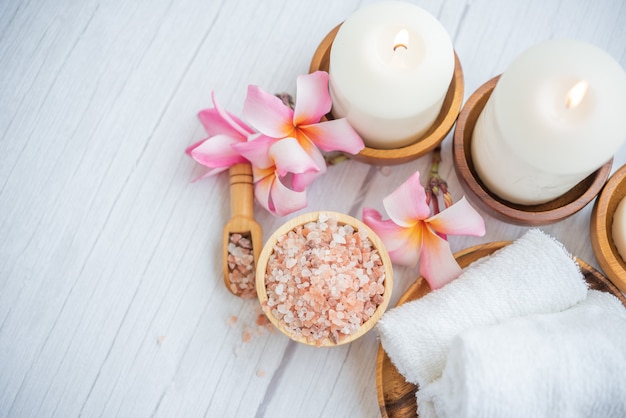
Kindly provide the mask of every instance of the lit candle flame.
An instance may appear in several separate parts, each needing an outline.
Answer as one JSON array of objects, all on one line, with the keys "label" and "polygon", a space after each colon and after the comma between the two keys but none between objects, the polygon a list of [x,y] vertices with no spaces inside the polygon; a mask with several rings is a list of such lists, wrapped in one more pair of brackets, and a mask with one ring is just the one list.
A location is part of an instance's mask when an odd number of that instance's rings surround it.
[{"label": "lit candle flame", "polygon": [[568,91],[566,101],[566,108],[572,108],[577,107],[582,101],[587,91],[588,87],[588,83],[583,80],[579,81]]},{"label": "lit candle flame", "polygon": [[400,48],[408,49],[409,39],[409,34],[407,30],[405,29],[401,29],[396,35],[394,39],[394,45],[393,50],[395,51],[396,49],[402,47]]}]

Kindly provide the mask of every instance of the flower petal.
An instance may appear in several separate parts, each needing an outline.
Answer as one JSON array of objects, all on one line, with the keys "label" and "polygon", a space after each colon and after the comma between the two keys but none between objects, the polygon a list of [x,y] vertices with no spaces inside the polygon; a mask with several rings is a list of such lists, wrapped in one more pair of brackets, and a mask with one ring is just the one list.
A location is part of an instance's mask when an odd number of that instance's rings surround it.
[{"label": "flower petal", "polygon": [[189,146],[185,149],[185,153],[189,156],[191,156],[191,152],[196,148],[201,145],[210,138],[209,136],[209,138],[205,138]]},{"label": "flower petal", "polygon": [[240,153],[244,157],[254,166],[264,169],[270,168],[274,166],[274,161],[270,158],[269,151],[272,145],[276,143],[279,140],[260,134],[256,134],[249,137],[247,142],[241,142],[233,145],[232,147],[235,151]]},{"label": "flower petal", "polygon": [[407,241],[407,245],[397,248],[396,250],[388,251],[391,261],[396,264],[399,265],[411,267],[416,266],[420,258],[420,252],[421,246],[417,245],[417,241]]},{"label": "flower petal", "polygon": [[[245,124],[237,117],[223,110],[216,101],[214,93],[212,91],[212,101],[214,106],[214,110],[217,115],[222,121],[221,123],[213,118],[204,122],[202,118],[210,115],[203,115],[203,117],[199,117],[206,130],[208,125],[214,123],[218,123],[218,129],[224,129],[223,124],[228,126],[229,130],[223,132],[219,131],[215,133],[231,133],[229,134],[237,133],[240,137],[244,138],[253,133],[253,130]],[[208,129],[212,129],[210,125]],[[209,130],[206,131],[210,134]]]},{"label": "flower petal", "polygon": [[249,85],[243,111],[245,119],[253,126],[262,133],[271,137],[280,139],[291,135],[294,128],[293,123],[293,112],[289,107],[285,106],[280,99],[266,92],[254,85]]},{"label": "flower petal", "polygon": [[443,239],[427,227],[423,228],[423,243],[420,256],[420,273],[429,284],[432,290],[440,288],[456,278],[460,275],[462,271],[455,259],[450,249],[448,241]]},{"label": "flower petal", "polygon": [[390,218],[397,224],[401,226],[408,227],[412,226],[419,220],[427,219],[430,214],[430,208],[427,204],[425,191],[420,182],[420,175],[418,170],[402,184],[399,188],[383,199],[383,204]]},{"label": "flower petal", "polygon": [[271,145],[269,152],[269,156],[274,162],[279,176],[284,176],[288,173],[303,173],[311,171],[316,172],[321,171],[316,163],[302,147],[295,138],[286,138],[278,141]]},{"label": "flower petal", "polygon": [[192,182],[195,182],[211,176],[213,176],[222,172],[228,169],[230,167],[217,167],[219,168],[214,168],[209,170],[203,174],[193,179]]},{"label": "flower petal", "polygon": [[330,111],[332,104],[328,88],[328,84],[329,76],[327,72],[321,71],[316,72],[304,75],[297,76],[297,99],[294,114],[293,123],[296,127],[302,124],[311,124],[319,122],[322,117]]},{"label": "flower petal", "polygon": [[299,143],[313,160],[319,169],[318,171],[310,171],[302,173],[295,173],[292,177],[292,186],[294,190],[301,191],[314,182],[317,178],[326,173],[327,167],[324,157],[319,150],[319,149],[307,140]]},{"label": "flower petal", "polygon": [[343,151],[354,155],[360,152],[365,146],[362,139],[351,126],[346,119],[343,118],[310,125],[300,126],[298,128],[303,135],[304,135],[320,148],[324,151]]},{"label": "flower petal", "polygon": [[270,207],[270,194],[273,182],[275,181],[275,175],[267,175],[262,169],[260,173],[253,165],[253,172],[255,184],[254,187],[254,195],[257,201],[262,207],[271,212],[273,208]]},{"label": "flower petal", "polygon": [[229,134],[235,136],[239,136],[239,132],[232,128],[232,126],[221,117],[216,109],[212,108],[210,109],[205,109],[198,112],[198,118],[209,136],[212,136],[220,134]]},{"label": "flower petal", "polygon": [[247,162],[246,158],[240,155],[232,146],[239,143],[238,139],[227,135],[217,135],[194,144],[188,148],[186,152],[197,162],[205,166],[213,168],[223,167],[227,168],[236,163]]},{"label": "flower petal", "polygon": [[422,230],[424,226],[421,222],[417,225],[411,228],[404,228],[397,225],[391,220],[383,221],[380,214],[376,210],[364,208],[363,213],[363,221],[367,225],[381,238],[386,248],[393,263],[406,266],[414,266],[419,262],[422,245]]},{"label": "flower petal", "polygon": [[373,230],[382,240],[387,250],[393,251],[405,245],[410,239],[410,230],[399,226],[391,220],[383,220],[381,215],[377,210],[369,208],[363,208],[362,215],[363,222]]},{"label": "flower petal", "polygon": [[272,213],[279,216],[284,216],[306,207],[307,205],[306,191],[295,191],[290,189],[283,185],[279,178],[276,178],[272,185],[271,194],[271,206],[273,209]]},{"label": "flower petal", "polygon": [[304,208],[307,205],[306,192],[300,192],[292,190],[285,186],[277,176],[275,170],[271,169],[260,169],[253,166],[253,173],[255,184],[255,197],[259,204],[275,216],[283,216]]},{"label": "flower petal", "polygon": [[483,236],[485,233],[485,224],[483,219],[477,211],[471,206],[464,197],[448,208],[426,220],[428,225],[437,232],[448,235],[464,235]]}]

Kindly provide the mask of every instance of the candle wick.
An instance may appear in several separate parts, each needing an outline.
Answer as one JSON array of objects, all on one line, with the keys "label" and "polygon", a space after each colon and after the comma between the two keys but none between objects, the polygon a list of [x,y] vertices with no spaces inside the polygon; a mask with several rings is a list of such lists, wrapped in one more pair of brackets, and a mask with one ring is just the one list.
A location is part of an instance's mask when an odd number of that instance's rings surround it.
[{"label": "candle wick", "polygon": [[401,29],[396,35],[394,39],[393,46],[394,44],[393,50],[395,51],[399,48],[404,48],[405,50],[408,49],[409,39],[409,32],[405,29]]}]

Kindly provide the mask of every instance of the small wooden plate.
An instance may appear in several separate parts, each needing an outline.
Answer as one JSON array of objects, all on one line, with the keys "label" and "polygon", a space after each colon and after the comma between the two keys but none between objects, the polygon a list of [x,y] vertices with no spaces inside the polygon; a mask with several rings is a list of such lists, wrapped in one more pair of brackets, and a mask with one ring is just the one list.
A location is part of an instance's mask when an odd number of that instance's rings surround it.
[{"label": "small wooden plate", "polygon": [[563,195],[551,201],[542,204],[530,205],[522,205],[513,203],[500,198],[488,190],[478,176],[473,165],[471,154],[471,144],[474,128],[477,120],[488,100],[500,76],[496,76],[480,87],[470,97],[464,106],[459,116],[455,130],[453,142],[454,166],[462,187],[470,200],[488,214],[498,219],[508,223],[531,226],[538,226],[553,223],[564,219],[574,214],[586,206],[602,189],[611,171],[613,159],[606,163]]},{"label": "small wooden plate", "polygon": [[[417,406],[415,394],[418,386],[408,383],[391,362],[381,345],[379,345],[376,363],[376,382],[380,411],[383,418],[415,417],[417,413]],[[616,287],[599,272],[582,260],[576,259],[591,289],[609,292],[616,295],[626,307],[626,299]],[[511,242],[494,242],[471,247],[455,254],[455,258],[462,268],[483,257],[509,244]],[[415,283],[411,285],[400,299],[398,305],[420,298],[429,293],[430,289],[427,283],[423,278],[419,277]]]},{"label": "small wooden plate", "polygon": [[284,334],[295,341],[317,347],[332,347],[352,342],[366,333],[376,324],[388,306],[391,297],[393,285],[393,271],[392,264],[385,246],[373,230],[358,219],[345,214],[329,211],[320,211],[303,214],[292,219],[281,226],[269,237],[262,250],[258,261],[256,273],[256,289],[258,298],[262,307],[268,299],[265,283],[265,274],[268,262],[278,238],[299,226],[313,221],[317,221],[322,213],[337,220],[339,225],[350,225],[356,230],[366,230],[370,241],[381,257],[385,274],[383,300],[374,313],[360,328],[356,333],[346,336],[336,343],[328,339],[323,340],[320,344],[312,344],[305,337],[299,338],[293,335],[289,330],[282,327],[276,317],[269,312],[265,312],[270,322]]},{"label": "small wooden plate", "polygon": [[619,253],[613,241],[612,234],[613,217],[618,205],[626,195],[626,165],[624,165],[613,174],[607,183],[596,201],[592,212],[590,226],[590,231],[592,246],[601,268],[606,273],[608,277],[622,292],[626,292],[626,263]]},{"label": "small wooden plate", "polygon": [[[412,161],[428,153],[438,146],[450,131],[455,123],[462,105],[464,93],[464,80],[462,68],[458,57],[455,52],[455,66],[453,76],[441,110],[433,125],[420,137],[413,143],[404,147],[395,149],[380,149],[365,147],[359,154],[349,157],[355,160],[374,165],[395,165]],[[331,46],[341,25],[340,23],[323,39],[315,52],[310,65],[309,72],[329,70]],[[332,114],[328,113],[325,118],[333,119]]]}]

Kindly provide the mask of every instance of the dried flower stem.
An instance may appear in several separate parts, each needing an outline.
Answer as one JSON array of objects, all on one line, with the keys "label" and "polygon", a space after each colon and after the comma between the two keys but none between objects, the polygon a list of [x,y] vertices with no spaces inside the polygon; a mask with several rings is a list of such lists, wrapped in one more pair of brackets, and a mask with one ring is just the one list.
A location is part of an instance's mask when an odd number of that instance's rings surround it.
[{"label": "dried flower stem", "polygon": [[[441,192],[445,208],[452,206],[452,197],[448,190],[447,182],[439,175],[439,165],[442,161],[441,152],[441,148],[439,145],[433,150],[432,154],[431,165],[429,173],[428,183],[425,189],[427,200],[427,204],[432,204],[434,214],[440,213],[439,200],[439,193]],[[445,235],[439,234],[442,238],[447,239]]]},{"label": "dried flower stem", "polygon": [[446,181],[439,175],[439,165],[442,160],[441,155],[441,147],[439,145],[433,150],[428,182],[426,189],[427,199],[427,203],[432,203],[434,213],[436,214],[440,212],[438,199],[440,191],[441,192],[445,208],[449,207],[453,204],[451,195],[448,190],[448,186]]},{"label": "dried flower stem", "polygon": [[284,104],[293,110],[295,107],[295,103],[293,98],[290,94],[286,93],[276,93],[275,96],[279,98],[283,103]]}]

